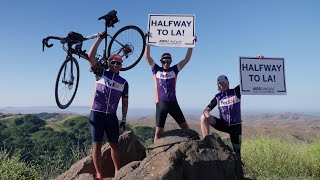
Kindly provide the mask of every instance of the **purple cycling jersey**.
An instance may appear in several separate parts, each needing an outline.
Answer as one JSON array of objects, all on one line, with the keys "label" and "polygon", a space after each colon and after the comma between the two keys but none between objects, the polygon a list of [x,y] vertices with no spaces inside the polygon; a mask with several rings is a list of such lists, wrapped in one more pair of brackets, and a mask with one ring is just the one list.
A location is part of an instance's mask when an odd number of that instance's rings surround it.
[{"label": "purple cycling jersey", "polygon": [[177,101],[176,96],[176,84],[177,76],[179,72],[178,67],[179,66],[175,65],[166,70],[156,64],[154,64],[154,66],[152,69],[152,70],[154,77],[156,93],[156,102],[173,101]]},{"label": "purple cycling jersey", "polygon": [[91,110],[100,112],[109,113],[116,113],[119,101],[121,97],[124,98],[128,98],[128,84],[126,80],[117,74],[114,73],[110,71],[105,71],[103,76],[99,79],[101,80],[96,81],[96,88],[93,102],[91,108]]},{"label": "purple cycling jersey", "polygon": [[207,107],[208,108],[213,109],[216,103],[218,106],[220,117],[220,119],[223,119],[227,124],[231,125],[240,124],[241,122],[241,110],[240,106],[241,98],[239,86],[238,86],[234,89],[229,89],[225,92],[221,92],[217,94]]}]

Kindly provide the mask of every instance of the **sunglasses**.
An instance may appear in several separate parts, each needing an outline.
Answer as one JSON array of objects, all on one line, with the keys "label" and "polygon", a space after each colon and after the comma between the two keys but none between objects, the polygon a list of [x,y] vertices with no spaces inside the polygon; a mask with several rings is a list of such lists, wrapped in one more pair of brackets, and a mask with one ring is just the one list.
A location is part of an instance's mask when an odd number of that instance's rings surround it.
[{"label": "sunglasses", "polygon": [[110,61],[110,64],[115,65],[122,65],[122,62],[116,61]]},{"label": "sunglasses", "polygon": [[165,64],[169,64],[170,65],[172,61],[170,60],[168,61],[163,61],[160,63]]}]

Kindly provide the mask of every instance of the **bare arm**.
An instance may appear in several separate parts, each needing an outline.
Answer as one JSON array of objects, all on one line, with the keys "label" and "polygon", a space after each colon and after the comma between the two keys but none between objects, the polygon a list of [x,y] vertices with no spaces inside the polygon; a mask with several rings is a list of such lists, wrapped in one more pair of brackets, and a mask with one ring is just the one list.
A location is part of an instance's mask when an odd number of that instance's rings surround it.
[{"label": "bare arm", "polygon": [[212,111],[208,108],[206,108],[203,112],[204,116],[207,118],[211,117],[210,116],[210,111]]},{"label": "bare arm", "polygon": [[148,45],[146,45],[145,51],[145,55],[147,62],[151,68],[154,64],[154,61],[150,55],[150,46]]},{"label": "bare arm", "polygon": [[184,59],[181,61],[179,63],[180,70],[182,70],[187,63],[188,63],[190,59],[192,54],[193,48],[188,48],[188,50]]},{"label": "bare arm", "polygon": [[203,113],[206,118],[209,118],[210,116],[210,111],[217,105],[217,101],[216,98],[213,98],[208,106],[204,109]]},{"label": "bare arm", "polygon": [[122,98],[122,120],[126,120],[128,108],[128,98]]},{"label": "bare arm", "polygon": [[98,38],[93,45],[92,45],[90,50],[88,54],[90,66],[93,67],[94,67],[94,66],[97,62],[95,59],[95,57],[98,47],[103,39],[102,38]]},{"label": "bare arm", "polygon": [[[178,65],[179,67],[179,71],[183,69],[184,67],[189,61],[192,55],[193,48],[188,48],[188,50],[185,57],[182,61],[180,61]],[[197,36],[194,36],[194,42],[198,41],[197,40]]]}]

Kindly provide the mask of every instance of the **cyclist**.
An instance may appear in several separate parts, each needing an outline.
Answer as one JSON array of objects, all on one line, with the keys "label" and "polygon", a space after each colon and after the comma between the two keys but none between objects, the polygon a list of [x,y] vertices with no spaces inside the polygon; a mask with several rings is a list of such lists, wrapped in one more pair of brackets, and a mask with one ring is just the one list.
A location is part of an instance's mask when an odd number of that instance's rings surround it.
[{"label": "cyclist", "polygon": [[[96,81],[96,88],[93,102],[91,107],[90,120],[90,129],[92,138],[93,148],[92,155],[95,168],[96,172],[96,179],[102,179],[102,172],[101,165],[102,161],[101,150],[104,133],[105,132],[107,136],[109,143],[111,147],[111,155],[115,169],[115,174],[117,173],[120,167],[120,160],[118,148],[119,128],[118,119],[116,113],[118,106],[120,98],[122,99],[122,120],[120,127],[124,126],[127,114],[128,106],[128,82],[118,74],[122,66],[122,56],[115,54],[108,59],[109,69],[103,71],[102,77]],[[102,33],[101,35],[92,46],[88,54],[90,63],[92,69],[95,74],[99,74],[101,70],[97,64],[95,57],[97,50],[99,45],[103,39],[104,35]]]},{"label": "cyclist", "polygon": [[[209,125],[220,131],[224,132],[229,133],[232,145],[235,152],[238,157],[241,158],[241,136],[242,132],[240,103],[241,99],[240,86],[237,86],[233,89],[229,89],[229,83],[228,78],[224,75],[220,75],[217,80],[218,90],[220,91],[211,101],[208,106],[204,109],[203,113],[200,118],[201,129],[203,138],[208,135],[209,135],[210,131]],[[210,111],[218,105],[220,116],[220,118],[210,115]]]},{"label": "cyclist", "polygon": [[[169,113],[179,125],[181,129],[190,129],[187,123],[179,105],[177,101],[176,94],[176,82],[178,74],[190,60],[192,54],[193,48],[188,48],[185,58],[175,65],[170,67],[172,61],[172,57],[170,53],[164,53],[161,57],[160,61],[162,65],[161,67],[156,64],[153,59],[150,55],[150,46],[146,46],[145,56],[148,63],[152,69],[153,74],[155,82],[156,94],[156,129],[154,138],[154,142],[159,138],[164,129],[165,121],[166,123],[167,114]],[[146,36],[150,35],[147,31]],[[196,35],[194,40],[196,41]]]}]

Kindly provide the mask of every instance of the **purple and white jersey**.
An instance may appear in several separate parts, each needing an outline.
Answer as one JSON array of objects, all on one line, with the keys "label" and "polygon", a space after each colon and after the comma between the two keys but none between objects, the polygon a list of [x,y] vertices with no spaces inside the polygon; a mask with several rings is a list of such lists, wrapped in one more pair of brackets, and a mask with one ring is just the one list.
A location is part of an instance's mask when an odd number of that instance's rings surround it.
[{"label": "purple and white jersey", "polygon": [[222,92],[218,93],[215,97],[217,101],[217,104],[219,109],[220,115],[220,119],[222,119],[225,121],[230,125],[239,124],[241,123],[241,117],[240,102],[241,100],[237,97],[235,89],[228,89],[226,92]]},{"label": "purple and white jersey", "polygon": [[156,103],[160,101],[160,102],[169,101],[177,101],[176,96],[176,82],[179,71],[178,65],[175,65],[166,70],[154,63],[152,70],[154,78],[156,93]]},{"label": "purple and white jersey", "polygon": [[106,70],[100,80],[96,81],[96,88],[93,102],[91,106],[91,110],[96,111],[107,113],[116,113],[119,101],[121,97],[124,98],[128,98],[128,84],[126,80],[117,74],[114,73]]}]

